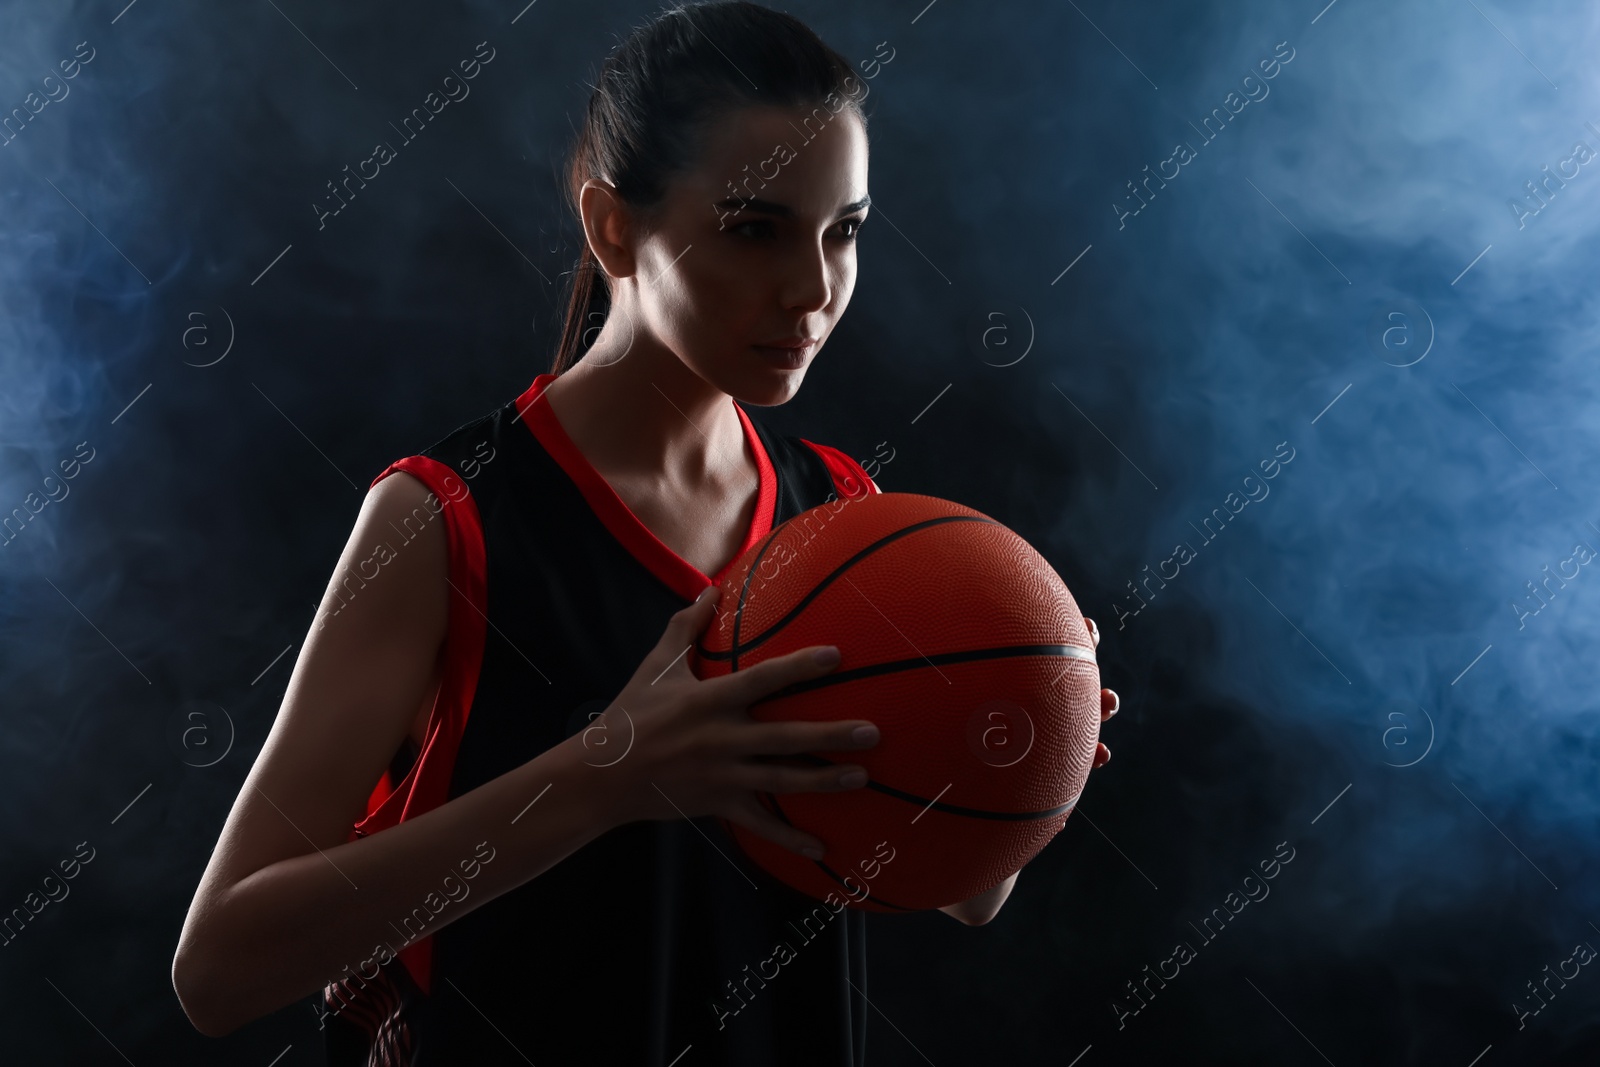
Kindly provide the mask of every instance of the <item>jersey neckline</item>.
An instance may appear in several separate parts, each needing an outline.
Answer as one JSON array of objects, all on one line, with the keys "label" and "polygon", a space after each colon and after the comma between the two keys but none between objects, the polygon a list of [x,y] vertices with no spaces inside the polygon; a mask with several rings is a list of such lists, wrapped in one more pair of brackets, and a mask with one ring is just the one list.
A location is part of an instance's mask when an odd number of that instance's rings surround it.
[{"label": "jersey neckline", "polygon": [[685,600],[692,600],[708,585],[719,583],[733,562],[771,531],[778,484],[774,467],[747,413],[731,399],[758,467],[759,486],[750,526],[739,548],[715,575],[709,577],[658,538],[627,505],[578,447],[559,422],[543,391],[558,375],[545,373],[538,375],[516,402],[521,421],[576,485],[599,520],[618,541],[641,564]]}]

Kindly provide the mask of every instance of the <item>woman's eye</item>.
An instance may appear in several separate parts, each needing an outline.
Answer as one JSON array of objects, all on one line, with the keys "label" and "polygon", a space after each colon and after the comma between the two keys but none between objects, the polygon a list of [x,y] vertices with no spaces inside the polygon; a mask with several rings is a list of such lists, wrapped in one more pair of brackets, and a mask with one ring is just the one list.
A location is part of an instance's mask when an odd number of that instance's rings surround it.
[{"label": "woman's eye", "polygon": [[[742,223],[735,224],[730,228],[732,232],[751,238],[769,236],[773,235],[773,223],[768,220],[753,220]],[[854,242],[863,220],[859,219],[850,219],[842,221],[839,226],[848,228],[848,232],[841,233],[841,239],[847,242]],[[751,232],[750,227],[762,227],[763,229]]]}]

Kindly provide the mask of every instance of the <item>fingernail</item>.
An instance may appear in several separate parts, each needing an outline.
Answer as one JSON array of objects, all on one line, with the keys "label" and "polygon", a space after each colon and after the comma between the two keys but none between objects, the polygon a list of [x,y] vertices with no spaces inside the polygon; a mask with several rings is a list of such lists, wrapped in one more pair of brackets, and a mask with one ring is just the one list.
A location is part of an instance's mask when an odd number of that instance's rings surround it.
[{"label": "fingernail", "polygon": [[1120,695],[1113,690],[1111,690],[1114,700],[1113,706],[1110,710],[1110,714],[1115,715],[1120,709]]},{"label": "fingernail", "polygon": [[814,847],[808,846],[802,849],[802,854],[814,861],[820,861],[824,855],[823,851]]},{"label": "fingernail", "polygon": [[706,587],[696,598],[696,603],[703,603],[717,593],[718,587],[714,585]]},{"label": "fingernail", "polygon": [[835,646],[825,646],[816,650],[813,654],[814,662],[821,666],[834,666],[840,661],[840,650]]},{"label": "fingernail", "polygon": [[852,738],[856,743],[865,745],[876,742],[880,735],[878,728],[874,725],[866,725],[856,728],[852,733]]}]

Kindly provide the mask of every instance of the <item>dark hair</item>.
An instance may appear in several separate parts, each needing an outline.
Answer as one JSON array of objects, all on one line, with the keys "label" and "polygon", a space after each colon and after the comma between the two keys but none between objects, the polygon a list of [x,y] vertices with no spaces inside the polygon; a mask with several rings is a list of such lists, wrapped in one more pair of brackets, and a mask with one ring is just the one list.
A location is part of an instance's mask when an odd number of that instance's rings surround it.
[{"label": "dark hair", "polygon": [[674,6],[633,31],[607,58],[596,81],[566,172],[569,207],[580,221],[581,255],[572,272],[566,319],[551,371],[558,375],[578,360],[593,341],[593,320],[602,324],[610,310],[609,283],[581,232],[580,189],[589,178],[602,177],[614,184],[621,199],[645,218],[662,202],[670,177],[691,167],[711,125],[739,107],[758,105],[793,107],[820,105],[824,124],[831,115],[825,104],[834,97],[866,124],[857,94],[863,90],[849,62],[798,19],[756,4],[738,1]]}]

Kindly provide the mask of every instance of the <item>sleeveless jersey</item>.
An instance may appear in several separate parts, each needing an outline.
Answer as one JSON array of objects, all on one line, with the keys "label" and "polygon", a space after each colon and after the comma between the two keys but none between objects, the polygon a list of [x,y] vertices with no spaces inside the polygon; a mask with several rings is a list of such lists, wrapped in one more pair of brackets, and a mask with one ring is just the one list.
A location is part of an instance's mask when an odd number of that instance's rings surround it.
[{"label": "sleeveless jersey", "polygon": [[[530,881],[441,928],[436,921],[471,892],[471,878],[495,858],[495,833],[487,828],[414,912],[390,922],[396,935],[324,989],[317,1004],[330,1065],[628,1064],[632,1067],[861,1067],[866,1049],[865,915],[801,895],[751,864],[715,817],[627,823],[599,836]],[[541,393],[556,375],[540,374],[520,397],[381,471],[372,485],[399,469],[419,478],[436,497],[415,519],[445,523],[451,589],[442,678],[420,753],[409,742],[376,786],[349,840],[391,828],[511,770],[582,729],[617,695],[659,639],[669,617],[724,574],[707,577],[652,534],[580,452]],[[858,463],[837,449],[769,431],[734,403],[759,471],[759,490],[750,527],[734,559],[784,521],[827,500],[879,491]],[[408,519],[394,548],[417,533]]]}]

